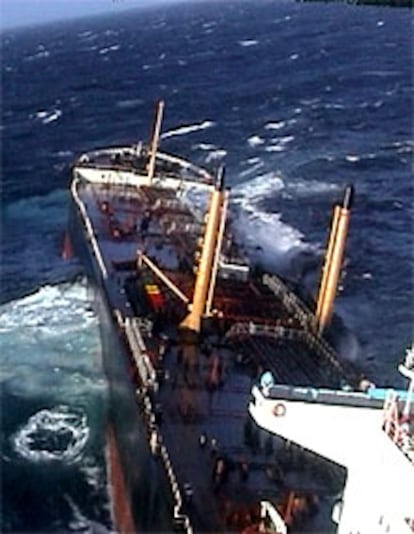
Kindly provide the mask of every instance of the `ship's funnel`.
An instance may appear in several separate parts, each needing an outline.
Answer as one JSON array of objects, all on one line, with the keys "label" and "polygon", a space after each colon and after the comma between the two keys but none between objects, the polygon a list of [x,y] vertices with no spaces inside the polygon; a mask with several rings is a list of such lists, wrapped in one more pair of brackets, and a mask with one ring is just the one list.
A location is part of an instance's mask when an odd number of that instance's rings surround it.
[{"label": "ship's funnel", "polygon": [[192,303],[189,306],[189,313],[183,321],[180,326],[194,331],[199,333],[201,326],[201,320],[206,311],[207,297],[212,284],[214,283],[213,274],[216,255],[216,251],[219,241],[223,202],[225,197],[224,192],[224,168],[220,167],[217,176],[214,189],[211,195],[209,208],[203,242],[203,246],[198,267]]},{"label": "ship's funnel", "polygon": [[353,201],[354,189],[352,185],[348,185],[345,190],[343,200],[341,205],[335,205],[334,208],[331,230],[320,285],[316,313],[316,317],[319,334],[321,334],[331,319],[333,309],[333,305],[337,290],[339,280],[349,223],[350,213]]},{"label": "ship's funnel", "polygon": [[156,114],[153,126],[152,134],[150,142],[150,157],[147,168],[149,182],[151,183],[154,175],[155,167],[156,155],[158,147],[160,135],[162,119],[163,115],[164,107],[164,101],[160,100],[157,104]]}]

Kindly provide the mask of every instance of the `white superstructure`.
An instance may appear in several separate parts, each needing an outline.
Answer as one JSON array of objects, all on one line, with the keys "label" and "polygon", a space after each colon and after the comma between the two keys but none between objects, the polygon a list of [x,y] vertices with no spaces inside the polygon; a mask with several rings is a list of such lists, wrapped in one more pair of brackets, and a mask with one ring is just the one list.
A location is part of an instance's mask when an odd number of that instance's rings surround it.
[{"label": "white superstructure", "polygon": [[250,414],[259,426],[316,453],[344,466],[347,470],[347,479],[342,499],[334,508],[332,517],[338,524],[338,534],[374,534],[378,533],[407,534],[414,532],[414,409],[412,401],[414,385],[414,351],[411,347],[403,364],[398,368],[410,381],[408,392],[372,388],[365,393],[296,388],[285,386],[254,386],[252,391],[253,399],[249,406]]}]

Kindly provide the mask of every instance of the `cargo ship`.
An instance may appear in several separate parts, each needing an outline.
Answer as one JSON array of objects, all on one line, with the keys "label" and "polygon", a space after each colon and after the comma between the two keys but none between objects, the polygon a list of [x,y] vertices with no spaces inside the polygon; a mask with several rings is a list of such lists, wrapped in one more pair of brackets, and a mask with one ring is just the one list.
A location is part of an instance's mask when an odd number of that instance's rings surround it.
[{"label": "cargo ship", "polygon": [[[164,103],[159,101],[149,142],[94,150],[81,155],[73,164],[69,225],[64,247],[64,255],[75,254],[81,259],[94,294],[102,341],[103,363],[109,386],[109,405],[106,424],[108,479],[114,525],[117,532],[291,532],[332,531],[331,508],[345,487],[346,471],[336,462],[309,453],[298,462],[292,443],[276,437],[273,428],[259,429],[260,419],[248,408],[251,395],[256,396],[258,385],[286,384],[290,387],[356,391],[361,388],[361,375],[351,364],[341,360],[327,341],[342,262],[353,192],[352,187],[347,187],[342,202],[334,207],[332,226],[317,301],[300,299],[295,285],[258,267],[234,238],[229,208],[230,191],[226,187],[223,166],[211,173],[178,156],[160,151],[159,144]],[[194,192],[206,199],[206,210],[191,201]],[[272,408],[275,418],[283,415],[284,403]]]}]

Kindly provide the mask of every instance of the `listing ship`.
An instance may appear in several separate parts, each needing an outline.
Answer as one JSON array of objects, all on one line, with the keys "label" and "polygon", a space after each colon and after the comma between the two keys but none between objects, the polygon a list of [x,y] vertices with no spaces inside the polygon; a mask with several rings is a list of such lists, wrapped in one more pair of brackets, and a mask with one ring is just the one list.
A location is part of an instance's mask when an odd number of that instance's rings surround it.
[{"label": "listing ship", "polygon": [[[104,369],[108,379],[110,399],[106,428],[108,475],[114,523],[118,532],[293,532],[332,531],[331,508],[345,487],[346,472],[336,460],[325,460],[310,453],[298,461],[291,444],[274,436],[275,429],[248,412],[250,395],[259,392],[255,384],[287,384],[292,387],[355,391],[362,386],[359,372],[338,357],[324,335],[331,322],[333,303],[339,277],[352,199],[352,187],[346,188],[342,204],[336,205],[317,304],[303,302],[291,284],[256,267],[233,237],[228,214],[230,192],[226,189],[223,167],[213,174],[181,158],[158,150],[163,107],[159,102],[150,142],[91,151],[79,157],[73,166],[69,228],[64,248],[65,256],[75,252],[85,265],[100,320]],[[193,191],[209,199],[206,213],[189,200]]]}]

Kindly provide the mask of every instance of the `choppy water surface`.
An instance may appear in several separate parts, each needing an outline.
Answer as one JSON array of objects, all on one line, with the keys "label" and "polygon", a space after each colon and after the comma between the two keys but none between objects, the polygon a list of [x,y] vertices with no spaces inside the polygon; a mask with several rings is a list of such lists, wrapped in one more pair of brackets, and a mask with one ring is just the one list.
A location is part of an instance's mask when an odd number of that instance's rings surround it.
[{"label": "choppy water surface", "polygon": [[240,240],[252,256],[287,276],[301,280],[314,290],[331,207],[347,183],[354,182],[356,195],[338,310],[353,334],[342,346],[343,355],[358,359],[378,383],[397,383],[396,363],[413,335],[412,235],[412,46],[409,10],[316,3],[228,1],[144,9],[114,17],[89,19],[3,33],[2,137],[3,141],[2,285],[0,317],[3,424],[3,531],[99,531],[110,527],[105,486],[101,422],[106,390],[100,366],[97,324],[76,260],[66,263],[59,256],[66,219],[70,162],[78,153],[94,147],[148,138],[154,99],[163,98],[167,103],[162,148],[182,154],[213,169],[224,160],[232,193],[232,216],[236,221]]}]

